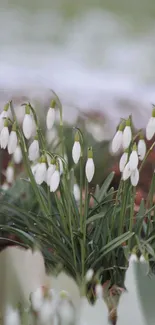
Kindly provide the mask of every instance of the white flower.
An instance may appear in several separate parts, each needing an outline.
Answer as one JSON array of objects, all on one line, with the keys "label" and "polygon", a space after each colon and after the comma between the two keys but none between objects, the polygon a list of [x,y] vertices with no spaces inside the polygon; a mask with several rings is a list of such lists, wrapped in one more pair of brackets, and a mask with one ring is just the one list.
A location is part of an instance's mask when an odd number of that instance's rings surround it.
[{"label": "white flower", "polygon": [[131,264],[135,262],[138,262],[138,259],[136,254],[132,253],[129,259],[129,264]]},{"label": "white flower", "polygon": [[139,179],[139,170],[136,168],[135,170],[131,172],[131,176],[130,177],[132,186],[135,186],[133,187],[137,186]]},{"label": "white flower", "polygon": [[21,324],[20,319],[19,313],[17,309],[13,309],[11,306],[7,306],[6,310],[4,314],[4,325],[19,325]]},{"label": "white flower", "polygon": [[22,152],[20,146],[18,145],[15,150],[13,154],[13,159],[15,163],[16,164],[20,164],[22,160]]},{"label": "white flower", "polygon": [[128,162],[125,167],[123,171],[123,177],[122,177],[125,182],[131,175],[130,163]]},{"label": "white flower", "polygon": [[7,124],[4,123],[4,126],[0,134],[0,144],[1,148],[6,149],[7,145],[8,145],[9,137],[9,132]]},{"label": "white flower", "polygon": [[50,185],[51,178],[56,168],[56,165],[51,163],[49,167],[48,166],[47,175],[47,185]]},{"label": "white flower", "polygon": [[75,141],[72,149],[72,157],[75,164],[77,164],[80,158],[81,152],[81,146],[79,141]]},{"label": "white flower", "polygon": [[31,165],[31,170],[34,177],[36,172],[36,171],[40,163],[36,163],[36,164]]},{"label": "white flower", "polygon": [[87,181],[90,183],[93,178],[95,171],[95,167],[94,162],[92,158],[88,158],[86,164],[85,169]]},{"label": "white flower", "polygon": [[28,150],[28,156],[30,161],[34,161],[38,159],[39,157],[40,152],[39,151],[39,143],[37,139],[34,139],[34,140],[31,144]]},{"label": "white flower", "polygon": [[61,324],[68,325],[75,324],[75,312],[74,307],[71,302],[66,299],[62,299],[57,309],[58,309],[58,314],[60,318],[61,321],[60,322]]},{"label": "white flower", "polygon": [[139,159],[141,162],[143,160],[146,154],[146,144],[144,140],[145,139],[140,139],[138,143],[138,147],[137,147]]},{"label": "white flower", "polygon": [[64,174],[63,173],[63,164],[61,158],[58,158],[59,164],[60,175]]},{"label": "white flower", "polygon": [[47,170],[46,163],[44,162],[42,162],[38,164],[36,171],[34,175],[36,183],[39,185],[41,185],[46,179],[46,174]]},{"label": "white flower", "polygon": [[126,152],[125,151],[121,157],[119,164],[120,173],[121,171],[122,173],[127,163],[128,159],[128,153]]},{"label": "white flower", "polygon": [[78,184],[75,183],[73,187],[73,193],[76,201],[79,202],[80,200],[80,189],[78,185]]},{"label": "white flower", "polygon": [[50,299],[44,299],[43,303],[39,311],[38,317],[39,319],[39,323],[43,325],[51,325],[53,322],[53,318],[55,315],[55,307],[54,303],[52,303]]},{"label": "white flower", "polygon": [[89,269],[86,274],[85,277],[86,283],[91,281],[94,274],[94,270],[93,269]]},{"label": "white flower", "polygon": [[38,288],[37,289],[37,290],[31,294],[31,301],[33,310],[37,312],[39,311],[43,303],[44,298],[43,295],[43,291],[41,287],[40,287]]},{"label": "white flower", "polygon": [[29,112],[28,114],[26,113],[24,117],[23,124],[23,132],[26,139],[30,139],[30,138],[32,135],[34,128],[33,120],[31,115],[30,114]]},{"label": "white flower", "polygon": [[145,259],[144,255],[141,255],[139,261],[142,263],[147,263],[146,259]]},{"label": "white flower", "polygon": [[6,170],[6,181],[11,184],[12,182],[13,184],[14,176],[14,170],[13,166],[9,165]]},{"label": "white flower", "polygon": [[8,118],[8,112],[4,110],[3,110],[1,114],[0,115],[0,132],[1,132],[4,126],[5,117],[6,118]]},{"label": "white flower", "polygon": [[46,120],[47,129],[49,130],[52,129],[53,126],[55,121],[55,108],[51,107],[50,107],[47,113]]},{"label": "white flower", "polygon": [[149,120],[149,121],[146,127],[146,136],[147,140],[151,140],[155,133],[155,118],[153,115]]},{"label": "white flower", "polygon": [[136,149],[137,148],[133,149],[133,150],[129,158],[130,168],[131,172],[135,170],[137,168],[138,164],[138,155]]},{"label": "white flower", "polygon": [[15,151],[17,147],[18,139],[17,140],[17,135],[16,131],[14,131],[12,130],[9,137],[8,144],[8,152],[9,154],[13,154]]},{"label": "white flower", "polygon": [[115,135],[112,141],[112,145],[111,148],[113,153],[116,153],[121,149],[122,145],[123,134],[122,130],[118,130]]},{"label": "white flower", "polygon": [[131,142],[132,138],[131,126],[130,125],[126,125],[126,126],[123,132],[123,145],[124,151],[126,148],[127,150]]},{"label": "white flower", "polygon": [[95,288],[96,297],[99,299],[102,299],[103,295],[103,289],[101,284],[97,284]]},{"label": "white flower", "polygon": [[1,188],[3,191],[7,191],[9,188],[9,184],[5,182],[5,183],[2,184]]},{"label": "white flower", "polygon": [[60,181],[60,172],[56,169],[52,175],[50,183],[50,190],[51,192],[55,192],[57,189],[59,185]]}]

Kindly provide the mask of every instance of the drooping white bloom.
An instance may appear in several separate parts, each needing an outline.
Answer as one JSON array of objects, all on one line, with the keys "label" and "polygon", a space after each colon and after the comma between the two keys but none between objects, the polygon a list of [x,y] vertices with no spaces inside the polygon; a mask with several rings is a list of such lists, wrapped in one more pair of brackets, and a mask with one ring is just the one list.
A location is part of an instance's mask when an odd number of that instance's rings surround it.
[{"label": "drooping white bloom", "polygon": [[36,171],[40,163],[35,163],[37,164],[32,164],[31,166],[31,170],[34,177],[36,172]]},{"label": "drooping white bloom", "polygon": [[134,253],[132,253],[129,259],[129,264],[131,264],[135,262],[138,262],[138,259],[136,254]]},{"label": "drooping white bloom", "polygon": [[78,185],[78,184],[75,183],[73,187],[73,193],[76,201],[79,202],[80,200],[80,189]]},{"label": "drooping white bloom", "polygon": [[123,133],[123,145],[124,151],[126,148],[127,150],[131,142],[132,138],[131,126],[129,126],[127,125],[124,130]]},{"label": "drooping white bloom", "polygon": [[8,123],[7,120],[5,120],[3,129],[2,130],[0,134],[0,144],[1,148],[6,149],[7,145],[8,145],[9,137]]},{"label": "drooping white bloom", "polygon": [[44,299],[43,304],[42,304],[38,314],[39,322],[40,324],[45,325],[49,325],[53,323],[53,318],[55,315],[55,310],[54,305],[50,299]]},{"label": "drooping white bloom", "polygon": [[6,182],[2,184],[1,188],[3,191],[7,191],[9,188],[9,184]]},{"label": "drooping white bloom", "polygon": [[125,182],[131,175],[130,163],[128,162],[125,167],[123,171],[123,177],[122,177]]},{"label": "drooping white bloom", "polygon": [[132,186],[135,186],[133,187],[137,186],[139,179],[139,170],[136,168],[135,170],[131,172],[131,176],[130,177]]},{"label": "drooping white bloom", "polygon": [[86,274],[85,277],[86,283],[91,281],[94,274],[94,270],[93,269],[89,269]]},{"label": "drooping white bloom", "polygon": [[14,180],[14,169],[12,165],[8,165],[7,169],[6,170],[6,179],[7,183],[8,183],[12,184]]},{"label": "drooping white bloom", "polygon": [[16,131],[14,131],[12,130],[9,137],[8,144],[8,152],[9,154],[13,154],[15,151],[17,147],[18,139],[17,140],[17,135]]},{"label": "drooping white bloom", "polygon": [[120,173],[121,171],[122,173],[127,163],[128,159],[128,153],[126,152],[125,151],[121,157],[119,164]]},{"label": "drooping white bloom", "polygon": [[152,117],[150,118],[146,127],[146,136],[147,140],[151,140],[155,133],[155,110],[153,109],[152,113]]},{"label": "drooping white bloom", "polygon": [[4,126],[5,117],[6,118],[8,118],[8,111],[3,110],[1,114],[0,115],[0,132],[1,132]]},{"label": "drooping white bloom", "polygon": [[137,147],[139,159],[141,162],[143,160],[146,154],[146,144],[144,140],[145,139],[140,139],[138,143],[138,147]]},{"label": "drooping white bloom", "polygon": [[103,289],[101,284],[97,284],[95,288],[96,297],[99,299],[102,299],[103,295]]},{"label": "drooping white bloom", "polygon": [[22,152],[20,146],[18,145],[15,150],[13,154],[13,159],[15,163],[16,164],[20,164],[22,160]]},{"label": "drooping white bloom", "polygon": [[36,171],[34,175],[36,183],[39,185],[41,185],[46,179],[46,173],[47,171],[46,162],[40,162],[37,167]]},{"label": "drooping white bloom", "polygon": [[51,192],[55,192],[58,188],[60,181],[60,174],[59,170],[56,169],[52,175],[50,182],[50,190]]},{"label": "drooping white bloom", "polygon": [[28,150],[28,156],[30,161],[34,161],[38,159],[39,157],[40,152],[39,151],[39,143],[37,139],[34,139],[34,140],[31,144]]},{"label": "drooping white bloom", "polygon": [[121,149],[122,145],[123,136],[123,132],[122,130],[118,130],[115,135],[112,141],[112,145],[111,148],[113,153],[116,153]]},{"label": "drooping white bloom", "polygon": [[66,325],[76,324],[75,323],[75,310],[73,304],[67,299],[62,299],[58,306],[58,314],[60,318],[60,323]]},{"label": "drooping white bloom", "polygon": [[46,120],[47,129],[49,130],[52,129],[53,126],[55,121],[55,116],[56,116],[55,112],[55,108],[54,107],[50,107],[47,113]]},{"label": "drooping white bloom", "polygon": [[32,135],[34,128],[33,118],[32,117],[30,113],[30,109],[28,105],[27,105],[25,109],[25,113],[26,112],[24,117],[23,124],[23,132],[26,139],[30,139]]},{"label": "drooping white bloom", "polygon": [[72,149],[72,157],[75,164],[77,164],[79,161],[81,153],[81,146],[79,141],[75,141]]},{"label": "drooping white bloom", "polygon": [[138,260],[142,263],[146,263],[147,262],[143,254],[139,257],[141,258]]},{"label": "drooping white bloom", "polygon": [[88,182],[90,183],[92,181],[95,171],[95,167],[93,159],[94,158],[90,158],[88,157],[85,168],[86,177]]},{"label": "drooping white bloom", "polygon": [[13,309],[11,306],[7,306],[6,310],[4,314],[4,325],[20,325],[21,321],[20,323],[20,318],[18,309]]},{"label": "drooping white bloom", "polygon": [[138,156],[136,148],[136,145],[135,145],[132,152],[131,153],[130,157],[129,158],[130,168],[131,172],[135,170],[137,168],[138,164]]},{"label": "drooping white bloom", "polygon": [[52,162],[48,168],[47,173],[47,185],[50,185],[51,178],[56,168],[56,165],[53,163]]},{"label": "drooping white bloom", "polygon": [[33,310],[37,312],[39,311],[43,303],[44,299],[43,295],[43,291],[41,287],[40,287],[38,288],[37,289],[37,290],[31,294],[31,301]]}]

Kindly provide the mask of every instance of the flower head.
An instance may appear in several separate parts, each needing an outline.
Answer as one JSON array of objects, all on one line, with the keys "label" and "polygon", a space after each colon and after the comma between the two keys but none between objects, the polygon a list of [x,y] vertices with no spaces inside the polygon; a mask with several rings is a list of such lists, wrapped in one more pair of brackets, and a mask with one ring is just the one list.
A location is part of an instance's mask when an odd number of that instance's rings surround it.
[{"label": "flower head", "polygon": [[51,162],[51,163],[48,168],[47,173],[47,185],[50,185],[51,178],[53,174],[54,173],[56,168],[55,162],[54,158]]},{"label": "flower head", "polygon": [[138,164],[138,157],[136,144],[134,144],[132,152],[129,158],[130,168],[131,171],[133,171],[137,168]]},{"label": "flower head", "polygon": [[131,174],[130,178],[132,186],[136,187],[138,183],[139,179],[139,171],[137,168],[131,172]]},{"label": "flower head", "polygon": [[10,163],[7,168],[6,171],[6,179],[7,183],[12,184],[14,180],[14,169],[12,163]]},{"label": "flower head", "polygon": [[153,108],[152,113],[152,115],[148,122],[147,126],[146,127],[146,136],[147,140],[151,140],[155,133],[155,108]]},{"label": "flower head", "polygon": [[73,187],[73,193],[76,201],[79,202],[80,200],[80,189],[78,184],[76,182]]},{"label": "flower head", "polygon": [[85,168],[86,177],[88,182],[90,183],[92,181],[95,171],[95,167],[93,159],[93,155],[92,148],[89,148],[88,151],[88,157]]},{"label": "flower head", "polygon": [[94,270],[93,269],[89,269],[86,274],[85,277],[86,283],[91,281],[93,277],[94,273]]},{"label": "flower head", "polygon": [[116,133],[112,141],[112,151],[113,153],[117,153],[121,148],[122,147],[123,135],[124,123],[122,122],[119,127],[119,128]]},{"label": "flower head", "polygon": [[40,162],[37,167],[36,171],[34,175],[36,183],[39,185],[41,185],[45,180],[46,182],[46,171],[47,173],[46,158],[44,157],[43,156],[40,160]]},{"label": "flower head", "polygon": [[14,309],[10,306],[7,306],[4,316],[4,324],[7,325],[19,325],[21,324],[20,319],[19,313],[18,309]]},{"label": "flower head", "polygon": [[139,140],[137,149],[138,153],[139,159],[141,162],[143,160],[146,154],[146,144],[144,139],[143,138]]},{"label": "flower head", "polygon": [[123,171],[123,177],[122,177],[125,182],[131,175],[130,163],[128,162],[125,167]]},{"label": "flower head", "polygon": [[72,150],[72,157],[75,164],[77,164],[79,161],[81,154],[81,146],[79,141],[80,139],[79,140],[79,135],[78,130],[75,135],[75,140]]},{"label": "flower head", "polygon": [[54,100],[52,100],[51,105],[51,106],[48,111],[47,113],[46,120],[47,129],[50,130],[51,130],[54,124],[55,120],[55,108],[56,104]]},{"label": "flower head", "polygon": [[4,122],[4,126],[0,134],[0,144],[1,148],[5,149],[7,147],[9,139],[9,133],[8,126],[8,122],[7,118]]},{"label": "flower head", "polygon": [[127,150],[130,145],[132,138],[131,123],[130,117],[126,122],[126,124],[125,128],[123,132],[123,145],[124,151],[126,148]]},{"label": "flower head", "polygon": [[128,153],[126,150],[121,157],[119,164],[120,173],[121,171],[122,173],[127,163],[128,159]]},{"label": "flower head", "polygon": [[34,161],[38,159],[40,154],[39,147],[38,137],[36,136],[32,143],[31,144],[28,151],[28,156],[30,161]]},{"label": "flower head", "polygon": [[13,159],[15,164],[20,164],[22,160],[22,153],[21,149],[19,145],[18,144],[13,154]]},{"label": "flower head", "polygon": [[56,166],[56,170],[54,172],[51,177],[50,184],[50,190],[51,192],[55,192],[58,188],[60,181],[60,174],[58,166]]},{"label": "flower head", "polygon": [[29,105],[26,105],[25,110],[25,114],[23,122],[23,132],[26,139],[30,139],[32,135],[33,131],[33,119],[30,113],[30,109]]},{"label": "flower head", "polygon": [[12,130],[9,137],[8,144],[8,152],[9,154],[13,154],[15,151],[17,147],[18,141],[16,130],[16,123],[14,123],[12,129]]}]

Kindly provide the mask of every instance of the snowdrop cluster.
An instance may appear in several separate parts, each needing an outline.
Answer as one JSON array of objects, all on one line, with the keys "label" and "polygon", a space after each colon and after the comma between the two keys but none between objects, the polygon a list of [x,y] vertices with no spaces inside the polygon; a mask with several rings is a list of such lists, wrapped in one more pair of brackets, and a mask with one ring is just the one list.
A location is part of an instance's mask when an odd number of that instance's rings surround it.
[{"label": "snowdrop cluster", "polygon": [[112,141],[112,151],[114,154],[116,153],[123,148],[124,150],[128,149],[131,143],[132,139],[131,121],[130,117],[126,122],[125,124],[124,120],[120,125]]},{"label": "snowdrop cluster", "polygon": [[[130,176],[131,183],[133,187],[137,186],[139,180],[139,176],[138,163],[139,162],[137,150],[136,144],[134,144],[133,148],[128,160],[128,153],[126,152],[123,154],[124,156],[121,157],[120,164],[121,170],[123,173],[122,177],[125,182]],[[127,155],[125,155],[126,153]]]}]

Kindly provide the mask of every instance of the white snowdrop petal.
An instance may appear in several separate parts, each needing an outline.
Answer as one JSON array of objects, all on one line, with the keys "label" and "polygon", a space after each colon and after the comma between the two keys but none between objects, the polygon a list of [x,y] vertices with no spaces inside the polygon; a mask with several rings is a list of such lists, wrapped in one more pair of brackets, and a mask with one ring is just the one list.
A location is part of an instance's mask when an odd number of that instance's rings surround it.
[{"label": "white snowdrop petal", "polygon": [[48,166],[47,175],[47,185],[50,185],[51,178],[54,172],[55,172],[56,166],[55,164],[50,164],[49,168]]},{"label": "white snowdrop petal", "polygon": [[57,189],[59,185],[60,181],[60,174],[58,170],[55,170],[55,171],[52,176],[51,178],[50,185],[50,190],[51,192],[55,192]]},{"label": "white snowdrop petal", "polygon": [[78,185],[79,184],[74,184],[73,189],[73,193],[76,201],[79,202],[80,200],[80,189]]},{"label": "white snowdrop petal", "polygon": [[125,167],[123,171],[123,180],[125,181],[129,178],[131,174],[130,163],[128,162]]},{"label": "white snowdrop petal", "polygon": [[37,289],[37,290],[31,294],[31,301],[33,310],[37,312],[39,311],[43,303],[43,291],[41,287],[40,287],[38,288]]},{"label": "white snowdrop petal", "polygon": [[52,129],[53,126],[55,121],[55,108],[49,108],[48,113],[47,111],[46,122],[47,128],[48,130]]},{"label": "white snowdrop petal", "polygon": [[149,120],[149,121],[146,127],[146,136],[147,140],[151,140],[155,133],[155,117],[151,117]]},{"label": "white snowdrop petal", "polygon": [[61,159],[62,158],[58,158],[59,163],[60,175],[64,174],[63,173],[63,163]]},{"label": "white snowdrop petal", "polygon": [[103,295],[103,289],[101,284],[97,284],[95,288],[96,297],[99,299],[102,299]]},{"label": "white snowdrop petal", "polygon": [[13,159],[15,163],[16,164],[20,164],[22,160],[22,152],[20,146],[17,146],[13,154]]},{"label": "white snowdrop petal", "polygon": [[19,325],[21,324],[20,319],[19,313],[18,309],[14,309],[10,306],[7,306],[6,310],[4,314],[4,325]]},{"label": "white snowdrop petal", "polygon": [[23,132],[26,139],[30,139],[32,135],[34,128],[33,120],[31,115],[29,114],[25,114],[23,122]]},{"label": "white snowdrop petal", "polygon": [[136,169],[138,165],[138,155],[136,150],[133,150],[129,158],[130,167],[131,171],[132,171]]},{"label": "white snowdrop petal", "polygon": [[11,131],[8,142],[8,152],[9,154],[13,154],[15,152],[17,145],[18,142],[17,135],[16,131]]},{"label": "white snowdrop petal", "polygon": [[133,187],[137,186],[139,179],[139,171],[140,170],[136,169],[135,170],[131,172],[131,176],[130,177],[132,186],[135,186]]},{"label": "white snowdrop petal", "polygon": [[81,146],[79,142],[80,141],[75,141],[72,149],[72,157],[75,164],[77,164],[80,158],[81,152]]},{"label": "white snowdrop petal", "polygon": [[93,269],[89,269],[86,274],[85,277],[86,282],[90,282],[91,281],[94,274],[94,270]]},{"label": "white snowdrop petal", "polygon": [[138,143],[137,151],[138,151],[139,160],[141,160],[141,162],[144,158],[146,154],[146,144],[144,140],[145,139],[140,139]]},{"label": "white snowdrop petal", "polygon": [[30,161],[34,161],[38,159],[39,157],[39,144],[38,140],[35,139],[31,144],[28,151],[28,156]]},{"label": "white snowdrop petal", "polygon": [[122,146],[123,132],[119,130],[118,130],[115,135],[112,141],[112,145],[111,148],[113,153],[117,153],[121,147]]},{"label": "white snowdrop petal", "polygon": [[124,150],[128,148],[130,144],[132,139],[132,135],[131,128],[130,126],[126,126],[123,132],[123,139],[122,143],[123,141],[123,146]]},{"label": "white snowdrop petal", "polygon": [[136,262],[138,262],[138,259],[136,254],[132,253],[129,259],[129,264]]},{"label": "white snowdrop petal", "polygon": [[8,145],[9,137],[9,132],[8,127],[3,127],[3,128],[0,134],[0,145],[2,149],[6,149],[7,145]]},{"label": "white snowdrop petal", "polygon": [[0,115],[0,132],[1,132],[4,126],[5,117],[6,119],[8,116],[8,112],[6,111],[2,111],[2,113]]},{"label": "white snowdrop petal", "polygon": [[7,183],[11,183],[9,184],[13,183],[14,177],[14,168],[12,166],[8,166],[6,170],[6,179]]},{"label": "white snowdrop petal", "polygon": [[128,157],[128,153],[124,152],[122,156],[121,157],[119,164],[120,173],[121,171],[122,173],[124,169],[126,164],[127,164]]},{"label": "white snowdrop petal", "polygon": [[35,180],[38,185],[41,185],[46,179],[46,171],[47,171],[46,167],[46,163],[42,162],[43,163],[38,164],[35,174],[34,173]]},{"label": "white snowdrop petal", "polygon": [[88,158],[86,163],[85,170],[88,183],[89,182],[91,182],[93,178],[95,171],[95,167],[94,162],[92,158]]},{"label": "white snowdrop petal", "polygon": [[4,191],[7,191],[9,188],[9,184],[6,182],[1,185],[1,189]]}]

